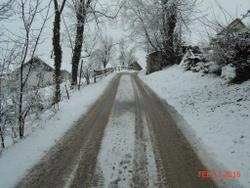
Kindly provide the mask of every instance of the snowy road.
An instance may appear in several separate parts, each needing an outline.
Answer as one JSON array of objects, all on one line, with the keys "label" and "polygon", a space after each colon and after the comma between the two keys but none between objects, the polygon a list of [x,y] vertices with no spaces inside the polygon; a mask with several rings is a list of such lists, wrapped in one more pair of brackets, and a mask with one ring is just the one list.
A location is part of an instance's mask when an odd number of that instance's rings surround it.
[{"label": "snowy road", "polygon": [[118,187],[124,188],[129,187],[147,187],[151,188],[158,187],[165,187],[176,188],[191,187],[208,188],[216,187],[210,179],[202,179],[197,177],[199,170],[204,170],[206,169],[202,164],[168,112],[166,104],[160,99],[146,86],[141,82],[135,74],[118,74],[111,82],[104,93],[100,98],[92,107],[86,115],[79,119],[76,125],[70,130],[66,134],[50,151],[27,175],[16,187],[21,188],[50,188],[75,187],[79,188],[92,187],[105,187],[109,188]]}]

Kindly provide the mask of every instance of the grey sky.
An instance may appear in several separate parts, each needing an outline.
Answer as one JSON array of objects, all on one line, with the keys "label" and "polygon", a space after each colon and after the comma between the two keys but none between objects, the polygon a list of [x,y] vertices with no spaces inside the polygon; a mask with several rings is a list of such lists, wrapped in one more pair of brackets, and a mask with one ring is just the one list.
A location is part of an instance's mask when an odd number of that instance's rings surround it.
[{"label": "grey sky", "polygon": [[[243,13],[244,15],[250,8],[250,0],[203,0],[203,1],[199,3],[198,8],[200,9],[201,13],[202,14],[206,15],[207,19],[211,20],[212,21],[216,20],[225,25],[229,24],[232,21],[236,18],[241,18]],[[209,28],[204,26],[201,22],[197,21],[191,26],[191,31],[192,31],[191,35],[189,37],[189,41],[195,44],[195,43],[199,42],[203,40],[208,40],[207,35],[204,31],[208,31],[212,33],[210,34],[215,34],[214,31],[210,30]],[[248,19],[243,20],[245,24],[250,24],[250,18],[246,18]],[[219,7],[220,6],[221,6],[223,10],[224,8],[225,16]]]},{"label": "grey sky", "polygon": [[[237,17],[241,17],[241,15],[250,9],[250,0],[217,0],[218,2],[231,16],[227,15],[227,22],[231,21]],[[53,66],[53,60],[49,58],[51,53],[52,47],[52,42],[51,40],[52,36],[52,32],[53,16],[48,23],[43,36],[46,40],[39,47],[39,51],[36,53],[47,63]],[[216,0],[203,0],[203,2],[200,2],[198,7],[201,11],[202,14],[207,15],[208,20],[214,20],[216,19],[221,22],[225,24],[226,22],[221,10],[217,7]],[[207,40],[207,34],[203,31],[208,30],[201,22],[194,22],[190,27],[191,33],[188,34],[186,38],[190,43],[196,43],[203,40]],[[117,41],[124,37],[125,33],[116,22],[112,22],[103,29],[107,34],[111,36]],[[71,49],[63,45],[63,61],[62,68],[70,71],[71,67]],[[16,21],[8,22],[6,25],[9,30],[15,33],[20,33],[22,25],[21,26],[20,21]],[[139,50],[136,54],[139,59],[139,64],[145,64],[145,57],[146,53],[141,50]],[[111,4],[119,0],[99,0],[104,4]],[[68,26],[73,22],[68,19],[67,20]],[[250,23],[250,19],[247,19],[244,21]],[[51,14],[53,14],[53,6],[52,4]],[[87,31],[91,31],[91,26],[87,29]],[[65,39],[66,35],[62,38]],[[44,0],[45,2],[49,0]]]}]

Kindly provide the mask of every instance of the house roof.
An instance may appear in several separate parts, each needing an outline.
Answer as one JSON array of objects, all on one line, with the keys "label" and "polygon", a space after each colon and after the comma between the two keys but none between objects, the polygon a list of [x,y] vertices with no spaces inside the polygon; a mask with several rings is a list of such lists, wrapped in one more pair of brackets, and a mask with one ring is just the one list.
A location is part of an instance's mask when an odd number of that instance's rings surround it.
[{"label": "house roof", "polygon": [[136,61],[135,61],[129,65],[130,68],[134,68],[138,70],[142,70],[142,68],[138,62]]},{"label": "house roof", "polygon": [[53,71],[54,70],[50,65],[46,64],[43,60],[38,57],[33,57],[33,58],[29,60],[29,61],[24,64],[24,68],[26,66],[30,66],[31,63],[33,65],[31,66],[43,65],[46,70],[49,71]]},{"label": "house roof", "polygon": [[147,54],[147,56],[156,56],[160,53],[161,53],[163,52],[159,50],[157,51],[153,51]]},{"label": "house roof", "polygon": [[[36,68],[39,64],[40,66],[42,65],[44,69],[44,70],[48,71],[52,71],[54,70],[50,65],[46,64],[43,60],[38,57],[34,57],[25,63],[23,65],[24,69],[26,67],[30,67],[32,65],[32,69],[33,71],[35,67]],[[13,71],[13,72],[17,72],[20,71],[20,67],[18,67],[18,68]]]},{"label": "house roof", "polygon": [[226,27],[220,32],[216,35],[223,35],[229,32],[233,32],[236,31],[241,30],[240,27],[243,29],[247,29],[246,25],[243,23],[241,19],[237,18],[234,20]]},{"label": "house roof", "polygon": [[[23,65],[25,69],[25,67],[29,67],[28,68],[32,65],[31,70],[36,70],[37,67],[42,67],[43,72],[44,71],[53,72],[54,70],[54,68],[49,65],[43,61],[43,60],[38,57],[34,57],[28,61]],[[64,75],[70,75],[72,74],[68,71],[63,69],[62,71],[61,69],[61,74]],[[16,69],[11,73],[18,73],[20,71],[20,67],[16,68],[18,69]],[[41,69],[38,70],[41,71]]]}]

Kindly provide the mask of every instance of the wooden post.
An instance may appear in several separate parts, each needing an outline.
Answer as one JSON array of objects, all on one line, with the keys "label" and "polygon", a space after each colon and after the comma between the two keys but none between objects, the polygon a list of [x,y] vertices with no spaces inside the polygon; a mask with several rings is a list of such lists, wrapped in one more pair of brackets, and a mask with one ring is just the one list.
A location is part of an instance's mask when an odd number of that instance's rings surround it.
[{"label": "wooden post", "polygon": [[81,86],[81,82],[83,69],[83,60],[81,61],[80,72],[80,76],[78,86],[78,90],[80,90]]},{"label": "wooden post", "polygon": [[65,84],[65,88],[68,100],[70,99],[69,91],[68,90],[66,85]]},{"label": "wooden post", "polygon": [[0,131],[1,143],[1,147],[4,148],[5,148],[4,138],[4,134],[2,129],[0,125]]},{"label": "wooden post", "polygon": [[94,83],[96,83],[96,71],[94,69]]}]

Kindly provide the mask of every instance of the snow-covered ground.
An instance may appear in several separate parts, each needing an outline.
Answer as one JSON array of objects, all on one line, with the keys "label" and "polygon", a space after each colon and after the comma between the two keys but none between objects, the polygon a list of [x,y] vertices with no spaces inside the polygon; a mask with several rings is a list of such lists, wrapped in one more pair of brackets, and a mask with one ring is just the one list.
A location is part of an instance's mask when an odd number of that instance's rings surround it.
[{"label": "snow-covered ground", "polygon": [[[250,187],[250,80],[240,85],[228,85],[224,79],[211,75],[203,75],[200,73],[184,72],[182,68],[178,66],[173,66],[163,71],[157,72],[147,76],[143,72],[139,74],[140,78],[157,93],[160,97],[164,99],[180,113],[187,123],[180,127],[194,133],[196,140],[196,146],[198,151],[205,150],[210,157],[200,156],[211,171],[223,169],[233,171],[240,171],[241,175],[239,179],[240,183],[245,187]],[[208,158],[212,158],[221,165],[214,166],[208,162]],[[189,136],[188,140],[195,140]]]},{"label": "snow-covered ground", "polygon": [[[122,187],[130,186],[128,184],[132,178],[132,174],[128,172],[133,170],[133,166],[134,154],[133,150],[135,139],[134,137],[135,133],[135,114],[129,111],[125,111],[118,116],[112,114],[108,124],[105,130],[105,136],[102,143],[102,147],[99,154],[98,159],[97,166],[97,170],[103,172],[104,180],[104,186],[108,187],[112,185],[112,183],[116,184],[118,180]],[[116,97],[116,101],[121,103],[126,102],[133,101],[134,97],[132,84],[129,77],[122,76],[118,89]],[[123,171],[122,177],[120,177],[119,171]],[[124,166],[126,166],[125,172],[124,170]],[[122,181],[125,177],[126,181]]]},{"label": "snow-covered ground", "polygon": [[86,113],[89,108],[97,99],[101,95],[108,84],[115,74],[114,73],[94,84],[87,86],[80,91],[72,94],[70,100],[65,100],[60,103],[60,109],[53,118],[49,119],[41,119],[40,124],[42,125],[33,130],[34,132],[26,137],[26,138],[6,149],[0,156],[0,188],[9,188],[14,186],[26,173],[32,166],[36,164],[55,143],[64,135],[67,130],[73,126],[75,121],[76,121],[80,118],[82,114]]},{"label": "snow-covered ground", "polygon": [[[135,101],[134,90],[132,84],[130,75],[126,75],[121,77],[120,83],[115,100],[115,104],[112,111],[109,121],[105,130],[104,136],[98,157],[95,175],[101,177],[101,181],[99,180],[96,187],[134,187],[133,183],[140,184],[134,180],[135,173],[143,167],[139,165],[141,161],[138,162],[139,158],[137,154],[137,149],[143,144],[145,144],[145,150],[140,155],[146,154],[145,164],[147,164],[146,172],[140,171],[140,178],[145,179],[142,181],[148,181],[149,187],[156,187],[158,180],[156,164],[154,156],[152,144],[151,144],[149,132],[146,124],[146,120],[144,121],[143,132],[145,132],[145,140],[136,140],[136,126],[142,126],[135,124],[136,120],[135,121],[136,116],[134,107]],[[139,166],[136,166],[137,162]]]}]

